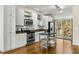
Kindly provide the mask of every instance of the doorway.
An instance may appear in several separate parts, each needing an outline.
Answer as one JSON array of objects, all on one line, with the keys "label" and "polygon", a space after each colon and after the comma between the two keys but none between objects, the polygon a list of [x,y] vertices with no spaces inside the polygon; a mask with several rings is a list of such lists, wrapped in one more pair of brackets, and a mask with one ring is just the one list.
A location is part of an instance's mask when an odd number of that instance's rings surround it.
[{"label": "doorway", "polygon": [[73,23],[73,20],[71,19],[61,19],[63,20],[58,19],[56,21],[55,19],[55,24],[56,38],[57,38],[56,41],[56,53],[72,53],[72,47],[73,33],[73,25],[72,27]]}]

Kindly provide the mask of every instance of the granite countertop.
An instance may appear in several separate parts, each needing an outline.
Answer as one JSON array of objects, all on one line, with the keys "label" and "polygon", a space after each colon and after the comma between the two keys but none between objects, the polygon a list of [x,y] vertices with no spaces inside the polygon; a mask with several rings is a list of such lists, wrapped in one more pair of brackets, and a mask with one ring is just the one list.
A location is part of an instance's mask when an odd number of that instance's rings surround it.
[{"label": "granite countertop", "polygon": [[45,32],[47,33],[40,33],[40,35],[48,35],[57,34],[55,33],[51,33]]},{"label": "granite countertop", "polygon": [[26,30],[16,31],[16,34],[21,33],[33,32],[37,32],[44,31],[48,31],[48,29],[36,29],[32,30]]},{"label": "granite countertop", "polygon": [[33,30],[29,30],[32,31],[36,32],[43,31],[48,31],[48,29],[35,29]]}]

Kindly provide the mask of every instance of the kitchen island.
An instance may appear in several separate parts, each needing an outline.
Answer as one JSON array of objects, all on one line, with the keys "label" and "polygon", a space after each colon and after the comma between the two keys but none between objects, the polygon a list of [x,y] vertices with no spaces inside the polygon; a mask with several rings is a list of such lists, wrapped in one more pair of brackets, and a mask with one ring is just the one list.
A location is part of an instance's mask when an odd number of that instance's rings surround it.
[{"label": "kitchen island", "polygon": [[30,31],[31,32],[36,32],[45,31],[45,32],[49,30],[47,29],[34,29],[32,30],[26,30],[16,31],[16,34],[22,33],[26,33]]}]

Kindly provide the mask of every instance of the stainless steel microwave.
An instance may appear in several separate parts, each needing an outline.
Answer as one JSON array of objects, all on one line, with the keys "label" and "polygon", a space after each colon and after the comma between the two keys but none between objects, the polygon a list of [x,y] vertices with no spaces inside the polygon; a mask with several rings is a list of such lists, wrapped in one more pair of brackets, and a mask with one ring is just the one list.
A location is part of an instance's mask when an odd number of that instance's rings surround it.
[{"label": "stainless steel microwave", "polygon": [[24,24],[25,26],[29,26],[33,25],[33,20],[24,20]]}]

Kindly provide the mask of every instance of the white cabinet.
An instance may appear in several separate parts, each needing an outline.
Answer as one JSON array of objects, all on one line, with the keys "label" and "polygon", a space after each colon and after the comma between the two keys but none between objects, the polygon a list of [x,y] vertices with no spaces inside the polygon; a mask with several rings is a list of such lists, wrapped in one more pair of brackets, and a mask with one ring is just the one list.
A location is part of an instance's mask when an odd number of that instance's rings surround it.
[{"label": "white cabinet", "polygon": [[4,31],[4,27],[2,26],[4,26],[3,22],[4,24],[3,15],[4,14],[3,10],[4,12],[3,5],[0,5],[0,51],[3,51],[4,47],[3,43],[4,45],[4,39],[3,41],[4,37],[3,38],[4,34],[3,36],[4,32],[2,31]]},{"label": "white cabinet", "polygon": [[35,42],[38,42],[39,40],[39,32],[35,32]]},{"label": "white cabinet", "polygon": [[2,51],[5,52],[3,51],[7,51],[13,49],[14,49],[15,45],[14,43],[15,41],[15,27],[16,13],[16,7],[12,5],[3,5],[2,9],[3,7],[3,19],[1,20],[4,20],[3,25],[3,47],[4,47]]},{"label": "white cabinet", "polygon": [[44,16],[42,17],[44,28],[47,29],[48,29],[48,22],[53,20],[53,17],[49,16]]},{"label": "white cabinet", "polygon": [[34,29],[38,29],[38,28],[37,24],[38,26],[37,14],[35,11],[32,15],[33,23],[33,25]]},{"label": "white cabinet", "polygon": [[27,44],[27,34],[25,33],[18,33],[20,34],[16,34],[16,43],[15,41],[16,45],[16,49],[17,48],[21,47]]},{"label": "white cabinet", "polygon": [[16,19],[16,25],[24,25],[24,10],[20,8],[16,8],[16,17],[17,21]]},{"label": "white cabinet", "polygon": [[[41,32],[35,32],[35,42],[39,42],[39,35],[40,33],[44,33],[44,31],[39,31]],[[41,38],[44,38],[44,36],[41,36]]]}]

